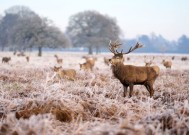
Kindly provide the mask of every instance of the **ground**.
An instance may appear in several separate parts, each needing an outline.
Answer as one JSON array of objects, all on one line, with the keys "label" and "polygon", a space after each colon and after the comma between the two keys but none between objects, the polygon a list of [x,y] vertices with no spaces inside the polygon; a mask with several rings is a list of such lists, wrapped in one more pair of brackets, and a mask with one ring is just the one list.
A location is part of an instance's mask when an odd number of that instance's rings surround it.
[{"label": "ground", "polygon": [[[161,69],[160,74],[154,85],[155,93],[153,98],[150,98],[148,93],[144,86],[135,86],[134,89],[133,97],[123,97],[123,88],[120,82],[113,77],[110,66],[105,65],[103,61],[103,57],[111,58],[112,54],[109,53],[96,55],[97,59],[93,72],[86,72],[79,69],[79,64],[84,62],[83,56],[87,54],[83,53],[74,53],[52,52],[44,53],[42,57],[37,57],[37,53],[34,52],[25,54],[30,56],[30,62],[26,61],[25,57],[14,56],[12,52],[0,52],[0,58],[10,56],[12,60],[8,63],[0,63],[0,135],[12,134],[13,135],[42,135],[40,134],[49,135],[110,135],[152,135],[156,134],[161,135],[169,134],[174,135],[189,134],[189,105],[188,101],[189,93],[189,60],[181,61],[182,55],[176,55],[174,60],[171,59],[174,54],[132,54],[125,56],[125,64],[144,66],[144,56],[147,56],[147,60],[155,56],[153,65],[158,65]],[[54,53],[64,60],[62,66],[65,69],[71,68],[77,71],[76,81],[64,80],[59,81],[57,77],[53,77],[54,73],[52,68],[57,65]],[[161,63],[163,59],[172,60],[173,65],[171,69],[166,69]],[[129,61],[126,60],[129,56]]]}]

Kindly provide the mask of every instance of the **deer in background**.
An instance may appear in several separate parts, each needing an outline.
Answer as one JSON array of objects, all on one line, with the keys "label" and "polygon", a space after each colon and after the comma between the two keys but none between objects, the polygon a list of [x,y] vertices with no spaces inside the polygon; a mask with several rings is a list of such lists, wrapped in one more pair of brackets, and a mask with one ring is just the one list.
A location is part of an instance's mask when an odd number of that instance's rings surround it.
[{"label": "deer in background", "polygon": [[151,97],[155,94],[154,93],[153,85],[160,72],[160,68],[157,66],[150,66],[152,67],[144,66],[125,65],[123,63],[123,55],[128,54],[132,52],[137,49],[142,47],[142,45],[141,45],[137,42],[135,46],[130,48],[128,52],[123,53],[123,49],[121,52],[118,52],[117,48],[121,45],[120,43],[116,41],[112,43],[110,40],[109,46],[109,50],[115,55],[108,61],[110,61],[113,74],[122,84],[124,88],[124,91],[123,96],[125,97],[127,93],[127,89],[128,87],[130,88],[129,97],[133,96],[132,95],[134,85],[144,85],[150,94],[150,98]]},{"label": "deer in background", "polygon": [[153,63],[153,61],[155,57],[154,55],[153,57],[150,61],[146,61],[146,56],[144,56],[145,60],[144,59],[145,65],[146,66],[151,66]]},{"label": "deer in background", "polygon": [[92,58],[84,56],[82,57],[87,61],[85,63],[81,64],[80,65],[80,69],[82,69],[86,71],[92,71],[95,64],[95,61],[98,59],[94,58],[90,57]]},{"label": "deer in background", "polygon": [[76,75],[76,71],[73,69],[62,69],[62,66],[57,67],[55,66],[54,65],[53,71],[56,72],[56,73],[60,80],[61,79],[67,79],[73,81],[75,80]]},{"label": "deer in background", "polygon": [[86,61],[86,63],[90,63],[93,68],[97,59],[96,57],[91,57],[83,56],[83,57]]},{"label": "deer in background", "polygon": [[[25,56],[25,53],[22,51],[21,51],[18,53],[17,54],[18,57],[23,56]],[[15,52],[15,54],[16,54],[16,53]]]},{"label": "deer in background", "polygon": [[186,61],[187,59],[187,57],[182,57],[181,59],[182,61]]},{"label": "deer in background", "polygon": [[9,65],[9,61],[11,60],[11,57],[3,57],[2,59],[2,63],[8,63]]},{"label": "deer in background", "polygon": [[58,64],[62,64],[63,63],[63,59],[59,58],[55,53],[54,57],[55,57]]},{"label": "deer in background", "polygon": [[170,68],[171,70],[172,62],[171,61],[167,61],[163,59],[162,62],[162,63],[166,68]]}]

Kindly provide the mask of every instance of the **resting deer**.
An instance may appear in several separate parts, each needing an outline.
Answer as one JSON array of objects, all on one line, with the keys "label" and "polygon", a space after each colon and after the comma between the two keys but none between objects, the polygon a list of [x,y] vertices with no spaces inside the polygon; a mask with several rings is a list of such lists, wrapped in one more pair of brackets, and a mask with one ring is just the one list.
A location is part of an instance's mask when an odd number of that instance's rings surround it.
[{"label": "resting deer", "polygon": [[127,93],[127,89],[129,85],[130,89],[129,97],[133,96],[132,95],[134,85],[144,85],[150,94],[150,97],[152,97],[154,93],[153,85],[155,81],[159,74],[160,69],[159,68],[158,66],[153,66],[149,67],[143,66],[125,65],[123,63],[123,56],[124,54],[128,54],[136,49],[140,48],[143,46],[138,43],[134,46],[136,47],[131,47],[128,52],[123,53],[123,49],[121,52],[116,51],[118,50],[113,47],[115,46],[122,45],[116,41],[112,43],[110,40],[109,46],[109,50],[115,55],[108,61],[110,61],[113,74],[119,81],[123,84],[124,90],[123,96],[125,97]]},{"label": "resting deer", "polygon": [[54,57],[55,57],[58,64],[62,64],[63,63],[63,59],[59,58],[55,53]]},{"label": "resting deer", "polygon": [[93,70],[93,65],[90,64],[92,63],[86,62],[82,64],[80,64],[80,70],[91,71]]},{"label": "resting deer", "polygon": [[11,59],[11,57],[3,57],[2,59],[2,63],[9,63],[9,62]]},{"label": "resting deer", "polygon": [[171,68],[172,64],[172,62],[171,61],[167,61],[163,60],[162,63],[166,68]]},{"label": "resting deer", "polygon": [[155,57],[153,55],[153,58],[149,61],[147,63],[146,59],[146,55],[145,57],[145,61],[144,59],[145,65],[146,66],[151,66]]},{"label": "resting deer", "polygon": [[76,76],[76,71],[73,69],[68,69],[66,70],[62,69],[62,66],[58,67],[54,66],[53,71],[56,72],[57,76],[58,74],[59,79],[66,79],[74,81]]}]

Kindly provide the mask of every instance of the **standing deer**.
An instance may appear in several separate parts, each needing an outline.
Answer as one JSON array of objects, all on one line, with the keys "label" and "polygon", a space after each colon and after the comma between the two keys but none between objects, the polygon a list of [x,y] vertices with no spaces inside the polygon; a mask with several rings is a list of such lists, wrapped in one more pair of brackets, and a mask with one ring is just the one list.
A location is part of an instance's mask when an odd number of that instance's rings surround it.
[{"label": "standing deer", "polygon": [[123,49],[121,52],[116,51],[118,50],[113,46],[117,46],[122,45],[116,41],[112,43],[110,40],[109,46],[109,50],[115,55],[108,61],[110,61],[113,74],[119,81],[123,84],[124,90],[123,96],[125,97],[127,93],[127,89],[129,85],[130,90],[129,97],[133,96],[132,95],[134,85],[144,85],[150,94],[150,97],[152,97],[154,93],[153,85],[155,81],[159,74],[160,68],[157,66],[153,66],[149,67],[145,66],[124,65],[123,62],[123,56],[124,54],[128,54],[136,49],[143,47],[137,41],[137,44],[133,47],[130,48],[128,52],[123,53]]},{"label": "standing deer", "polygon": [[63,59],[59,58],[55,53],[54,57],[55,57],[58,64],[62,64],[63,63]]}]

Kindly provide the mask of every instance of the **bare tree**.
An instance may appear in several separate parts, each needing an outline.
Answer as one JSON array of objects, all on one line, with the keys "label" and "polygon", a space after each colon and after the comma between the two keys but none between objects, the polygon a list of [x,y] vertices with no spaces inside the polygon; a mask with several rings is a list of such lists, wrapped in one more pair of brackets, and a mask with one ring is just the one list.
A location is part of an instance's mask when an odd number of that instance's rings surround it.
[{"label": "bare tree", "polygon": [[28,48],[38,48],[38,56],[42,56],[42,48],[45,47],[49,47],[53,48],[58,47],[67,47],[71,45],[69,40],[68,38],[59,28],[55,27],[53,23],[49,19],[41,17],[34,12],[29,9],[29,8],[21,6],[15,6],[5,11],[5,15],[2,22],[0,26],[0,33],[4,34],[0,34],[0,38],[3,39],[3,45],[8,45],[13,48],[19,48],[19,50],[24,50]]},{"label": "bare tree", "polygon": [[69,24],[69,25],[66,30],[71,39],[74,46],[85,47],[87,47],[89,50],[89,54],[93,54],[93,50],[91,49],[96,48],[98,51],[101,47],[106,46],[106,42],[110,41],[108,40],[110,39],[119,39],[120,31],[120,29],[116,23],[116,20],[106,15],[103,15],[95,11],[85,11],[76,14],[70,17]]}]

